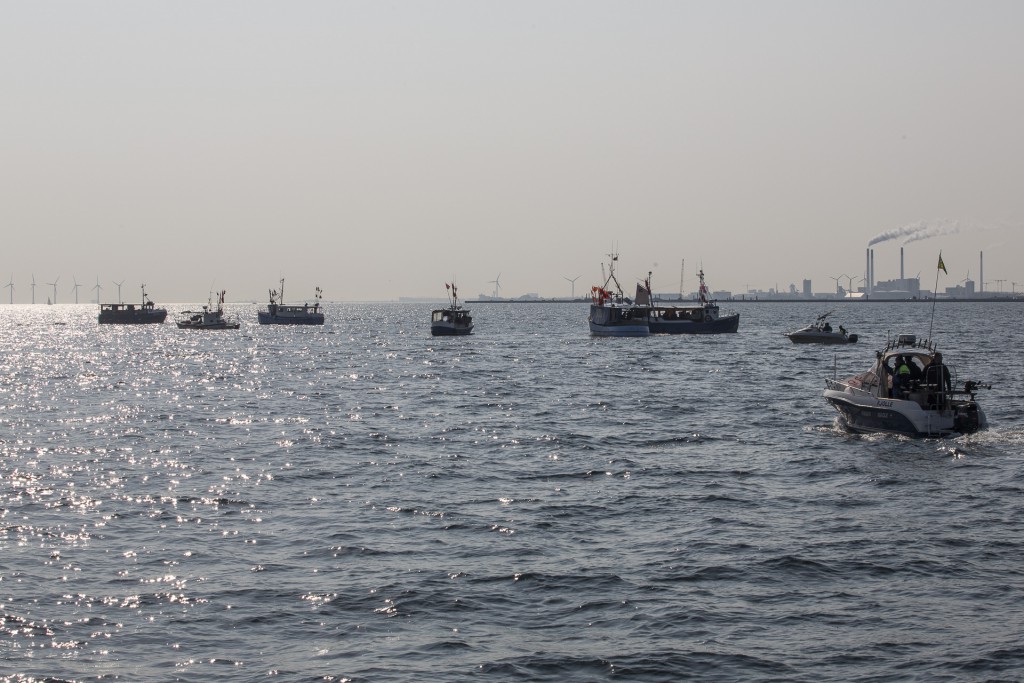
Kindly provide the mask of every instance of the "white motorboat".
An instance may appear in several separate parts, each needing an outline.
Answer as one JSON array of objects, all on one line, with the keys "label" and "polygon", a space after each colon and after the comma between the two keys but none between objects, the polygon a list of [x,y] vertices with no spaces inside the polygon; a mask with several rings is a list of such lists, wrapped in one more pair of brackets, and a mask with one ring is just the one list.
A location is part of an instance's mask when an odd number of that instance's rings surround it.
[{"label": "white motorboat", "polygon": [[974,398],[982,383],[975,381],[958,382],[954,369],[944,364],[933,342],[918,341],[914,335],[900,335],[888,341],[884,350],[876,352],[875,361],[867,371],[842,380],[827,378],[823,398],[839,412],[846,428],[852,431],[894,433],[912,436],[949,436],[974,432],[987,426],[986,416]]},{"label": "white motorboat", "polygon": [[786,333],[787,337],[794,343],[846,344],[858,342],[857,334],[850,334],[842,325],[838,325],[838,330],[832,328],[831,324],[827,319],[832,313],[831,311],[819,316],[814,323],[793,332]]}]

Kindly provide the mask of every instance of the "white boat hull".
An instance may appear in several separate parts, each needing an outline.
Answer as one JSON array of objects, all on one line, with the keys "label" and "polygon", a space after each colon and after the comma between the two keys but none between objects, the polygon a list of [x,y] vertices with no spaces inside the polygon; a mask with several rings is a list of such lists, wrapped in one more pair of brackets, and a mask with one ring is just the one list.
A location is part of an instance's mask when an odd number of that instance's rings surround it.
[{"label": "white boat hull", "polygon": [[822,397],[838,411],[847,429],[858,432],[903,434],[910,436],[949,436],[976,431],[987,426],[987,420],[982,410],[973,399],[947,399],[942,406],[930,407],[925,394],[912,394],[906,399],[877,397],[870,392],[833,380],[828,380]]}]

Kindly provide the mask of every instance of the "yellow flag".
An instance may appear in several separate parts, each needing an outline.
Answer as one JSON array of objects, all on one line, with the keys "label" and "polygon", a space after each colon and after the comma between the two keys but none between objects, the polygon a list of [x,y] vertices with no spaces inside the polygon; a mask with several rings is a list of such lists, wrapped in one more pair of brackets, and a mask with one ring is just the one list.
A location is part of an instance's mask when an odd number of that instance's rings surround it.
[{"label": "yellow flag", "polygon": [[940,253],[937,268],[942,270],[944,273],[948,274],[946,267],[942,258],[941,251]]}]

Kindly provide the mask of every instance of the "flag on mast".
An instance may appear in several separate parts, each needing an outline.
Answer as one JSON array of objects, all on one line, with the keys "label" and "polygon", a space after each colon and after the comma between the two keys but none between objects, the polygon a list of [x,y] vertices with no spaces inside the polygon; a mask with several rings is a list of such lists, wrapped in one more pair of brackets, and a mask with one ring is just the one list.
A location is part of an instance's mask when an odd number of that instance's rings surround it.
[{"label": "flag on mast", "polygon": [[937,269],[941,269],[944,273],[948,275],[948,272],[945,265],[940,251],[938,260]]}]

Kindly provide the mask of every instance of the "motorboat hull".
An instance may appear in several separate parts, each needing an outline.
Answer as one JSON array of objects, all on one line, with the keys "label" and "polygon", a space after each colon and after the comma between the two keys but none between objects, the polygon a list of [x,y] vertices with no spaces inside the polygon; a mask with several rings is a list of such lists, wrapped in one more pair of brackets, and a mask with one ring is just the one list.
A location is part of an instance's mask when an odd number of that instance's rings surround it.
[{"label": "motorboat hull", "polygon": [[909,399],[881,398],[836,381],[828,381],[823,397],[839,413],[846,428],[855,432],[900,434],[916,437],[941,437],[975,432],[987,426],[987,420],[982,410],[973,399],[948,399],[942,407],[929,407],[924,394],[912,394]]},{"label": "motorboat hull", "polygon": [[841,344],[856,343],[859,337],[855,334],[845,335],[836,331],[829,332],[818,330],[799,330],[785,335],[794,343],[813,344]]}]

